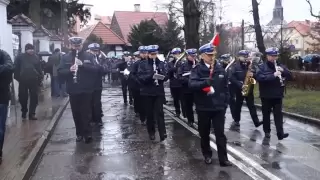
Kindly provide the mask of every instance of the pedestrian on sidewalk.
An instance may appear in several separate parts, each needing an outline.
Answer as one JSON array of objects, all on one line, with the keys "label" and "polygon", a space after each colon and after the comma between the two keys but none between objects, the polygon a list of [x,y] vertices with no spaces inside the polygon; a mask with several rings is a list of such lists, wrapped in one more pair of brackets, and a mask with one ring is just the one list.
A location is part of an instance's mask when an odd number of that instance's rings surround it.
[{"label": "pedestrian on sidewalk", "polygon": [[26,44],[25,48],[25,52],[17,56],[14,63],[14,77],[19,83],[19,89],[18,93],[19,99],[21,106],[22,115],[22,119],[25,120],[28,112],[28,100],[30,97],[29,106],[29,120],[37,120],[36,115],[35,117],[36,112],[36,108],[38,104],[39,86],[41,83],[43,76],[40,59],[37,56],[34,51],[34,46],[31,44]]},{"label": "pedestrian on sidewalk", "polygon": [[59,48],[57,48],[56,50],[55,48],[53,55],[51,55],[48,59],[47,67],[47,71],[50,75],[51,83],[51,96],[54,97],[58,97],[63,95],[61,92],[61,88],[57,71],[58,66],[59,66],[62,55]]},{"label": "pedestrian on sidewalk", "polygon": [[94,91],[95,80],[97,72],[102,71],[101,66],[96,65],[95,59],[93,55],[87,52],[83,48],[83,39],[80,37],[73,37],[69,39],[71,47],[70,52],[63,56],[60,64],[58,68],[58,74],[66,80],[67,84],[67,91],[69,95],[70,100],[70,104],[75,125],[77,138],[76,141],[79,142],[84,140],[85,143],[90,143],[92,140],[92,132],[90,124],[92,120],[92,95]]},{"label": "pedestrian on sidewalk", "polygon": [[4,141],[5,132],[6,126],[6,122],[8,115],[8,107],[11,96],[10,91],[10,84],[12,81],[13,67],[13,63],[9,55],[9,54],[2,50],[0,50],[0,165],[2,161],[2,152]]}]

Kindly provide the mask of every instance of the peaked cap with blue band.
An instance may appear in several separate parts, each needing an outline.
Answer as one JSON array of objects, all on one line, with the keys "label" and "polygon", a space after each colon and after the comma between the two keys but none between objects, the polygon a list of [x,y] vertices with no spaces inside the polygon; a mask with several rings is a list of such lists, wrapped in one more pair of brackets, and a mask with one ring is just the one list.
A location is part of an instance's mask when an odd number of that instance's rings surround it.
[{"label": "peaked cap with blue band", "polygon": [[208,43],[204,45],[199,48],[199,50],[200,54],[204,54],[202,53],[209,54],[213,54],[214,52],[214,45],[213,47],[212,43]]},{"label": "peaked cap with blue band", "polygon": [[187,54],[193,56],[197,54],[197,49],[193,48],[189,49],[187,49],[186,52]]},{"label": "peaked cap with blue band", "polygon": [[139,56],[140,52],[141,51],[137,51],[132,54],[135,56]]},{"label": "peaked cap with blue band", "polygon": [[151,53],[157,53],[158,52],[159,46],[157,45],[149,45],[147,48],[148,52]]},{"label": "peaked cap with blue band", "polygon": [[97,43],[93,43],[89,45],[88,48],[89,49],[95,51],[100,50],[100,45]]},{"label": "peaked cap with blue band", "polygon": [[275,56],[279,55],[279,49],[275,47],[270,47],[272,48],[267,48],[265,52],[266,54],[271,56]]},{"label": "peaked cap with blue band", "polygon": [[240,50],[238,53],[239,56],[248,56],[250,53],[250,51],[246,50]]},{"label": "peaked cap with blue band", "polygon": [[138,49],[138,51],[143,52],[147,52],[147,46],[140,46]]},{"label": "peaked cap with blue band", "polygon": [[70,44],[75,45],[82,45],[84,40],[83,38],[79,37],[73,37],[69,38],[69,40]]},{"label": "peaked cap with blue band", "polygon": [[231,55],[229,54],[224,54],[220,56],[222,57],[220,58],[227,59],[231,57]]},{"label": "peaked cap with blue band", "polygon": [[171,52],[173,54],[180,54],[182,52],[180,48],[173,48]]}]

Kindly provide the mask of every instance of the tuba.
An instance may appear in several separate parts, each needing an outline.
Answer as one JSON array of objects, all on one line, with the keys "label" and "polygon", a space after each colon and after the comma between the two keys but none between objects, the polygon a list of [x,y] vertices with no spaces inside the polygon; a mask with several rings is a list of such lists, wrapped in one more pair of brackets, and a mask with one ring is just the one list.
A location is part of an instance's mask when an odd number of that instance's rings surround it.
[{"label": "tuba", "polygon": [[75,59],[74,66],[76,66],[76,70],[73,74],[73,82],[76,83],[77,83],[77,77],[78,65],[77,61],[78,57],[78,51],[77,49]]},{"label": "tuba", "polygon": [[252,86],[256,84],[256,80],[253,77],[249,76],[249,73],[253,72],[252,71],[253,62],[253,58],[250,57],[250,60],[248,59],[250,63],[246,75],[243,86],[242,87],[242,95],[244,96],[248,96],[249,92],[249,90],[250,90]]}]

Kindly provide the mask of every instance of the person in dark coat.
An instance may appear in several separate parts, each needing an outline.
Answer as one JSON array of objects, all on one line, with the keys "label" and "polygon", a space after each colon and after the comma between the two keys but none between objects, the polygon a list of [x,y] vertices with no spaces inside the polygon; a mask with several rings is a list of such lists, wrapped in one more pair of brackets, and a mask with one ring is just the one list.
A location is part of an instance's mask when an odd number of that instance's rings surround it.
[{"label": "person in dark coat", "polygon": [[[29,110],[29,120],[37,120],[36,115],[35,117],[36,112],[36,108],[38,104],[39,86],[41,84],[43,77],[43,73],[40,60],[34,52],[34,46],[31,44],[26,44],[25,48],[25,52],[17,56],[14,62],[14,66],[15,68],[14,73],[14,77],[19,83],[19,88],[18,93],[19,99],[21,106],[22,115],[22,119],[25,120],[27,115],[28,111]],[[28,100],[30,97],[29,104],[29,109],[28,108]]]},{"label": "person in dark coat", "polygon": [[0,165],[2,162],[2,158],[3,152],[2,154],[3,147],[6,128],[6,122],[8,115],[9,102],[11,98],[10,87],[10,85],[12,81],[12,76],[14,68],[12,60],[8,53],[2,50],[0,50]]},{"label": "person in dark coat", "polygon": [[230,83],[231,81],[230,88],[232,88],[235,93],[236,97],[236,102],[234,112],[234,120],[233,124],[236,126],[240,126],[241,115],[241,111],[243,103],[243,100],[246,100],[247,106],[249,110],[252,120],[256,128],[262,125],[262,122],[260,122],[258,117],[256,108],[254,102],[254,95],[253,91],[254,89],[254,85],[251,85],[250,90],[249,88],[248,93],[245,97],[242,93],[242,88],[248,72],[249,77],[254,78],[256,78],[254,72],[255,74],[254,64],[251,65],[251,72],[249,69],[250,63],[256,63],[252,60],[250,61],[248,60],[250,52],[246,50],[241,50],[238,52],[239,60],[235,64],[231,70]]},{"label": "person in dark coat", "polygon": [[[215,53],[213,44],[211,42],[200,47],[199,49],[201,56],[201,62],[196,66],[192,69],[191,74],[189,80],[189,87],[193,90],[196,109],[198,116],[198,130],[200,135],[201,141],[201,148],[206,164],[212,164],[212,151],[210,145],[210,133],[211,123],[213,124],[217,147],[220,166],[231,166],[231,164],[228,160],[226,143],[227,145],[227,139],[224,132],[225,118],[226,109],[228,105],[229,92],[228,89],[228,78],[226,73],[224,69],[221,64],[217,62],[213,57]],[[212,72],[212,78],[209,77]]]},{"label": "person in dark coat", "polygon": [[263,124],[263,129],[265,133],[265,138],[270,138],[271,127],[270,126],[270,115],[273,111],[274,118],[278,139],[281,140],[288,137],[289,135],[288,133],[284,133],[283,126],[283,117],[282,110],[284,93],[285,85],[285,80],[292,80],[291,72],[282,64],[277,61],[279,53],[279,48],[266,48],[267,60],[262,64],[261,64],[257,70],[256,78],[259,83],[259,89],[262,106]]},{"label": "person in dark coat", "polygon": [[196,59],[197,55],[197,49],[188,49],[186,50],[187,56],[187,61],[186,61],[180,65],[177,71],[178,77],[178,78],[181,82],[182,86],[181,90],[182,96],[182,101],[184,101],[185,108],[187,120],[188,120],[188,125],[191,127],[193,127],[194,121],[194,114],[193,110],[194,98],[192,90],[189,88],[188,84],[190,73],[192,68],[194,68],[197,64],[198,63]]},{"label": "person in dark coat", "polygon": [[181,49],[179,48],[176,48],[172,49],[171,53],[174,57],[174,59],[167,64],[168,76],[170,83],[170,91],[172,96],[176,114],[177,117],[180,117],[182,110],[183,117],[186,117],[182,100],[182,94],[181,90],[182,86],[181,82],[178,80],[177,75],[177,71],[178,69],[181,65],[181,61],[180,59],[178,63],[177,61],[178,59],[181,55]]},{"label": "person in dark coat", "polygon": [[103,71],[99,71],[96,73],[96,77],[94,79],[95,82],[94,89],[92,96],[92,122],[100,127],[103,126],[102,118],[103,114],[101,99],[103,86],[102,84],[103,82],[103,78],[105,75],[107,71],[107,65],[106,60],[100,53],[100,45],[96,43],[93,43],[89,45],[88,48],[89,49],[91,54],[93,54],[96,62],[96,65],[101,66],[102,70]]},{"label": "person in dark coat", "polygon": [[[123,97],[123,99],[125,106],[128,102],[128,80],[129,74],[126,72],[128,72],[128,68],[129,56],[130,53],[126,51],[126,53],[125,51],[123,57],[120,62],[120,63],[117,64],[117,68],[121,82],[121,86]],[[130,106],[132,103],[132,99],[130,91],[129,93],[129,100]]]},{"label": "person in dark coat", "polygon": [[94,56],[90,53],[86,52],[83,48],[83,39],[80,37],[73,37],[69,39],[71,46],[70,52],[66,54],[62,57],[61,62],[58,68],[58,72],[66,81],[68,95],[69,93],[70,104],[74,121],[76,128],[76,141],[79,142],[84,140],[85,143],[90,143],[92,140],[91,128],[90,123],[92,120],[92,95],[95,89],[96,85],[97,74],[103,71],[102,67],[96,63]]},{"label": "person in dark coat", "polygon": [[167,137],[165,126],[163,106],[163,102],[164,98],[163,97],[165,93],[164,90],[164,83],[167,79],[166,76],[167,72],[165,70],[164,63],[157,58],[158,51],[159,45],[149,45],[148,48],[149,57],[147,60],[140,62],[137,75],[139,81],[141,84],[141,88],[140,92],[141,96],[144,96],[144,107],[146,108],[147,122],[147,128],[150,140],[155,140],[155,119],[157,122],[160,139],[160,141],[164,141]]}]

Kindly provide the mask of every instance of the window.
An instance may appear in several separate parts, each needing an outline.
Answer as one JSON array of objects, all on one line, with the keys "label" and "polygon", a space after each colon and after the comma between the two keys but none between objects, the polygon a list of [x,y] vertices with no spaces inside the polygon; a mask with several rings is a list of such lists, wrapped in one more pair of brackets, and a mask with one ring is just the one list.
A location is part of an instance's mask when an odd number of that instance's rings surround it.
[{"label": "window", "polygon": [[295,41],[295,44],[299,44],[299,40],[297,38]]}]

